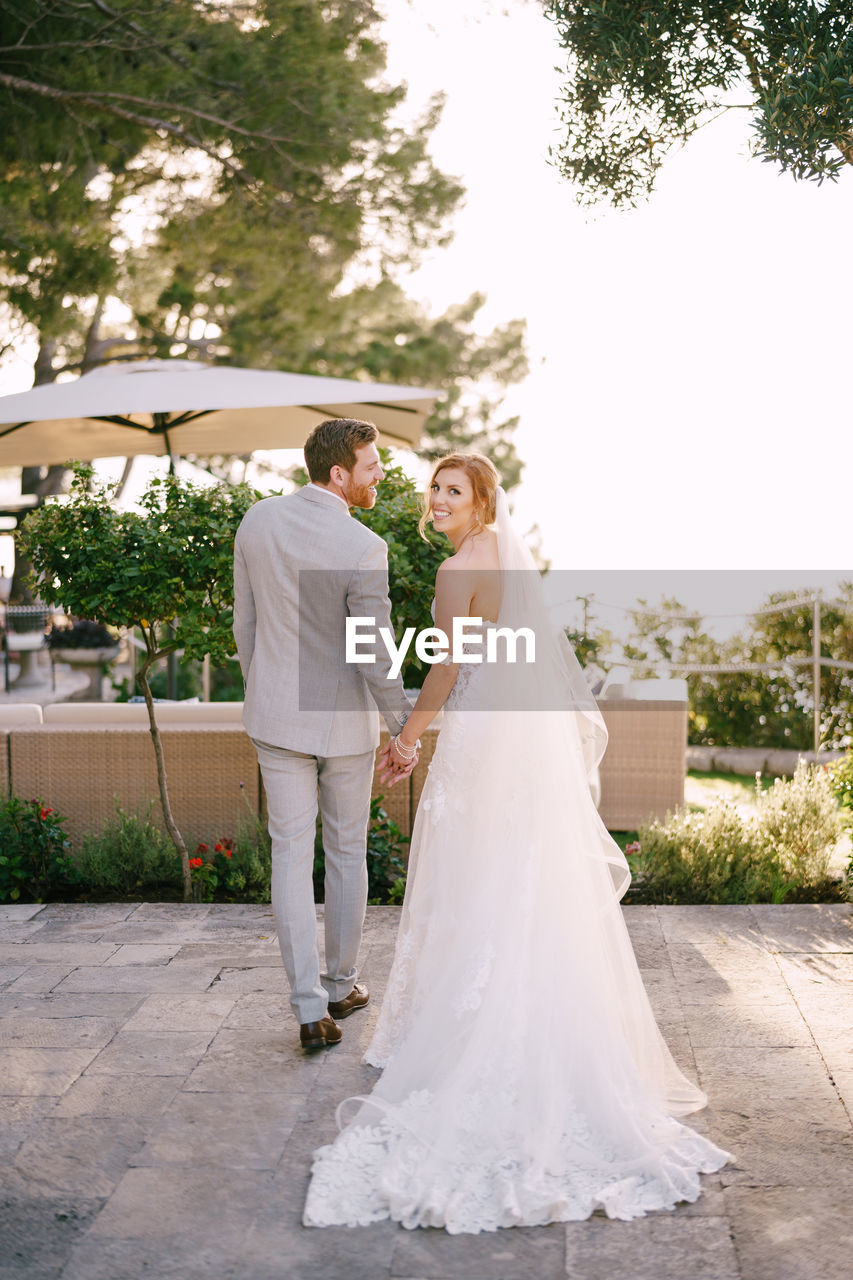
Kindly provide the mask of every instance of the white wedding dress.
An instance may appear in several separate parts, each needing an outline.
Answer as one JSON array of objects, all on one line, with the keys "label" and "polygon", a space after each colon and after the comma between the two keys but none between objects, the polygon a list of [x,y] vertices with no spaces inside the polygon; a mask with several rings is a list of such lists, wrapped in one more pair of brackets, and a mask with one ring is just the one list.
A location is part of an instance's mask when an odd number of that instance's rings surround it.
[{"label": "white wedding dress", "polygon": [[499,663],[463,664],[450,696],[413,830],[407,883],[394,959],[374,1036],[364,1060],[385,1070],[369,1096],[345,1100],[338,1109],[340,1134],[316,1152],[302,1220],[306,1226],[365,1225],[390,1217],[408,1228],[434,1226],[456,1233],[584,1219],[597,1209],[624,1220],[699,1198],[701,1173],[716,1171],[734,1157],[674,1118],[702,1108],[708,1099],[678,1068],[655,1022],[618,902],[631,880],[627,862],[598,815],[588,782],[606,747],[607,730],[572,650],[560,647],[543,612],[538,574],[511,522],[500,490],[497,529],[504,586],[499,625],[537,618],[534,670]]}]

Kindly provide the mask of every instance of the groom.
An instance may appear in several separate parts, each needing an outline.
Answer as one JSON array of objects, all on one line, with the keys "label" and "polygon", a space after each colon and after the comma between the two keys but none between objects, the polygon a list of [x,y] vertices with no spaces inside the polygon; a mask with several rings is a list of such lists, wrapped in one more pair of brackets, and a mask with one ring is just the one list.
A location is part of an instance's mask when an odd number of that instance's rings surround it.
[{"label": "groom", "polygon": [[[399,677],[389,680],[390,657],[377,647],[374,664],[345,664],[345,622],[347,615],[375,618],[377,627],[390,625],[386,542],[350,515],[350,507],[372,509],[383,470],[376,445],[377,429],[372,423],[343,418],[325,421],[314,429],[303,447],[310,483],[290,495],[263,499],[250,508],[237,531],[234,552],[234,634],[245,685],[243,723],[256,748],[266,793],[272,849],[271,897],[281,953],[291,990],[291,1005],[300,1024],[300,1044],[308,1053],[340,1041],[342,1034],[336,1022],[368,1004],[369,992],[357,979],[356,961],[367,902],[366,844],[376,747],[379,741],[378,706],[392,735],[398,734],[412,708]],[[312,876],[318,795],[325,855],[325,972],[320,970]],[[386,768],[401,777],[412,771],[415,761],[405,768],[386,758]]]}]

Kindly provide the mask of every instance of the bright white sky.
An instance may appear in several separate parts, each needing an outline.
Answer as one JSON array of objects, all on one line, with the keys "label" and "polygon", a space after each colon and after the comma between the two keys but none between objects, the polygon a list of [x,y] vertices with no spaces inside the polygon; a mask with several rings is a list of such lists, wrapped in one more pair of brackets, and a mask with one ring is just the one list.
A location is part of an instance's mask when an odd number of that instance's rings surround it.
[{"label": "bright white sky", "polygon": [[[539,523],[545,553],[556,570],[630,570],[619,598],[661,594],[659,574],[646,580],[649,569],[788,570],[766,579],[766,589],[832,582],[853,575],[848,518],[851,464],[849,250],[853,205],[853,172],[834,185],[798,184],[748,156],[748,112],[731,112],[669,159],[649,205],[633,212],[584,212],[545,157],[559,130],[555,105],[560,85],[555,31],[534,0],[384,0],[390,80],[408,82],[412,109],[418,111],[438,88],[447,92],[447,105],[431,150],[441,168],[461,178],[468,192],[451,247],[434,252],[405,286],[437,312],[477,290],[488,292],[483,328],[521,315],[527,319],[532,373],[506,400],[505,410],[522,414],[516,443],[527,465],[514,505],[523,528]],[[761,574],[698,574],[693,595],[686,575],[678,575],[679,599],[712,612],[757,606],[765,589]],[[0,391],[23,390],[30,382],[11,368]],[[618,581],[612,573],[598,579],[612,596]]]},{"label": "bright white sky", "polygon": [[[450,247],[437,253],[407,284],[438,309],[478,288],[487,291],[489,324],[524,315],[528,323],[532,375],[505,402],[523,418],[515,440],[527,465],[514,509],[525,527],[537,522],[554,569],[637,570],[626,578],[619,598],[649,590],[659,599],[660,576],[645,580],[648,569],[791,570],[767,577],[766,590],[853,576],[848,520],[851,438],[849,386],[851,331],[849,246],[853,209],[853,170],[836,185],[799,184],[748,155],[748,112],[731,111],[668,160],[650,203],[635,212],[583,211],[546,157],[548,144],[557,141],[560,49],[537,3],[520,0],[385,0],[390,75],[408,81],[412,103],[424,102],[440,86],[448,101],[431,150],[441,168],[461,176],[469,194]],[[680,573],[677,593],[689,606],[726,611],[757,605],[766,584],[760,574],[699,574],[695,594]],[[616,574],[597,576],[600,600],[617,589]]]}]

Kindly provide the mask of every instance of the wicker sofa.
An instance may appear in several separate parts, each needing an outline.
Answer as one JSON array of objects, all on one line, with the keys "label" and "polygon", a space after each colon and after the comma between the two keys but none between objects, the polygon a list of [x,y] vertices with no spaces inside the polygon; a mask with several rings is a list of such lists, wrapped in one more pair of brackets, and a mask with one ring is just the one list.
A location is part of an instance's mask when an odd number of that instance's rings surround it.
[{"label": "wicker sofa", "polygon": [[[72,842],[103,825],[115,812],[116,804],[131,812],[144,812],[151,806],[152,819],[161,822],[155,758],[144,704],[61,703],[45,707],[42,723],[5,725],[6,708],[0,708],[0,727],[4,733],[7,789],[24,798],[38,796],[63,816]],[[260,807],[259,773],[255,751],[239,720],[240,704],[199,704],[188,706],[157,704],[156,713],[161,730],[170,797],[175,818],[188,843],[210,843],[223,836],[233,835],[238,822],[258,815]]]},{"label": "wicker sofa", "polygon": [[[65,817],[72,841],[101,826],[114,814],[116,804],[129,811],[151,808],[152,819],[160,821],[155,761],[144,704],[62,703],[45,707],[13,703],[0,707],[0,786],[22,798],[39,797]],[[162,736],[172,808],[188,843],[208,842],[233,834],[240,820],[265,816],[263,791],[255,751],[240,722],[241,703],[158,704],[155,709]],[[686,701],[616,697],[599,702],[609,733],[608,747],[600,768],[601,798],[598,811],[610,830],[634,829],[643,820],[659,815],[683,802],[687,722]],[[409,834],[438,736],[437,728],[425,733],[420,762],[410,777],[391,788],[374,779],[373,794],[384,794],[384,807],[405,834]]]},{"label": "wicker sofa", "polygon": [[627,697],[603,699],[599,703],[608,731],[608,745],[600,767],[601,797],[598,809],[607,830],[635,830],[641,822],[657,818],[664,819],[667,812],[684,803],[688,714],[686,700]]}]

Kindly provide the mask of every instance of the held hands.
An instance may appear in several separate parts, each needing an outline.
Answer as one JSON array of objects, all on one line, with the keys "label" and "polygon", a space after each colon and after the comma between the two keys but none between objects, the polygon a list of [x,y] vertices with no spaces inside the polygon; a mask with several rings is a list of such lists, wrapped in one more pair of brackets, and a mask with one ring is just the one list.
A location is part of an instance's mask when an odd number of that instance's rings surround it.
[{"label": "held hands", "polygon": [[407,748],[405,744],[399,750],[397,738],[392,738],[380,753],[380,780],[383,784],[390,779],[389,786],[395,785],[397,781],[410,775],[418,762],[419,756],[418,750],[414,748],[414,754],[410,754],[411,748]]}]

